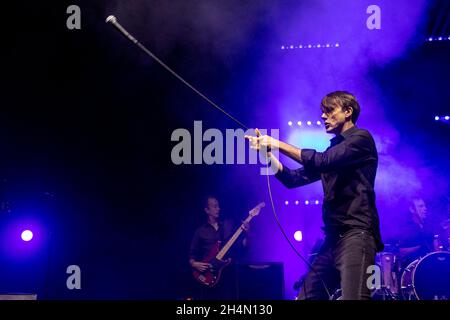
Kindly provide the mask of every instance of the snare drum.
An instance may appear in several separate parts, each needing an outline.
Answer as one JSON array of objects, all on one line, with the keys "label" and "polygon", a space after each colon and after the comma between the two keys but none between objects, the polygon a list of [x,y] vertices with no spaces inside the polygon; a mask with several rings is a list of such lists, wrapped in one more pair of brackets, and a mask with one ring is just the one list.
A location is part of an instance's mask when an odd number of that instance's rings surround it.
[{"label": "snare drum", "polygon": [[403,298],[407,300],[450,300],[450,252],[441,251],[443,252],[432,252],[423,257],[412,262],[407,266],[403,272],[401,279],[401,286]]}]

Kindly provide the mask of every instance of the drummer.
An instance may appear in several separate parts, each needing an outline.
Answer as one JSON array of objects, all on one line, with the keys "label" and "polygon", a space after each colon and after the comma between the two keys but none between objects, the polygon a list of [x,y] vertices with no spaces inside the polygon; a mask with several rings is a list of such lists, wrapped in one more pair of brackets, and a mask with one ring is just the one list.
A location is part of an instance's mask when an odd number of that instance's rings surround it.
[{"label": "drummer", "polygon": [[408,207],[408,211],[406,214],[407,219],[406,223],[399,228],[398,245],[398,253],[401,266],[405,267],[411,262],[433,251],[438,250],[438,244],[434,237],[434,233],[433,230],[427,222],[427,214],[428,210],[424,199],[420,197],[414,197],[409,202]]}]

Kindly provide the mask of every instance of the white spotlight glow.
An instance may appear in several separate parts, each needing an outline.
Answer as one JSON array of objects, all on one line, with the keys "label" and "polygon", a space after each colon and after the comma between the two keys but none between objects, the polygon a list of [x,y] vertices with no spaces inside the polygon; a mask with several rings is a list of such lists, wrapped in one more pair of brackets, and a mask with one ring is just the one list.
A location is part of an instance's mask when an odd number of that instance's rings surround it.
[{"label": "white spotlight glow", "polygon": [[307,121],[307,125],[309,125],[309,126],[313,123],[311,121]]},{"label": "white spotlight glow", "polygon": [[305,200],[305,205],[309,205],[309,200]]},{"label": "white spotlight glow", "polygon": [[321,121],[317,121],[317,123],[316,121],[317,125],[321,126],[319,125],[321,125]]},{"label": "white spotlight glow", "polygon": [[298,126],[301,126],[303,124],[301,123],[303,122],[299,121],[297,122]]},{"label": "white spotlight glow", "polygon": [[303,237],[302,236],[302,231],[296,231],[294,234],[294,239],[299,242],[301,242]]},{"label": "white spotlight glow", "polygon": [[288,121],[288,125],[291,126],[292,126],[292,121]]},{"label": "white spotlight glow", "polygon": [[21,236],[22,240],[27,242],[31,240],[33,238],[33,234],[32,231],[28,230],[24,230],[21,234]]},{"label": "white spotlight glow", "polygon": [[319,200],[316,200],[315,203],[317,206],[319,204]]},{"label": "white spotlight glow", "polygon": [[286,200],[285,203],[285,205],[289,205],[289,201]]},{"label": "white spotlight glow", "polygon": [[296,202],[295,200],[295,205],[298,205],[299,203],[298,199]]},{"label": "white spotlight glow", "polygon": [[434,120],[435,119],[437,121],[441,118],[439,116],[435,116]]},{"label": "white spotlight glow", "polygon": [[449,116],[445,116],[445,120],[449,120],[450,118]]}]

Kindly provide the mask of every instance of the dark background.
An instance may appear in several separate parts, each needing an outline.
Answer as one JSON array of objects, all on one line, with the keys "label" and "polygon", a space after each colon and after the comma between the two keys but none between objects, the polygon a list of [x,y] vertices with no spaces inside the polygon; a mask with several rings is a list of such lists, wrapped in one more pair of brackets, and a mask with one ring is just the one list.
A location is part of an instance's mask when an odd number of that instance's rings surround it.
[{"label": "dark background", "polygon": [[[172,164],[170,154],[173,145],[170,141],[172,131],[179,127],[192,128],[194,120],[204,120],[203,127],[235,127],[200,99],[123,38],[110,26],[105,24],[107,1],[80,1],[71,3],[36,3],[8,6],[7,15],[16,18],[5,21],[6,38],[2,58],[3,98],[0,118],[2,196],[9,204],[11,211],[1,215],[3,230],[17,221],[37,216],[40,223],[46,225],[41,236],[46,239],[30,258],[11,258],[6,254],[2,255],[2,292],[38,292],[41,298],[180,298],[185,296],[188,269],[187,258],[188,247],[194,228],[204,221],[202,202],[205,195],[211,193],[223,198],[222,211],[233,219],[235,210],[242,217],[250,209],[247,204],[249,195],[244,184],[225,180],[230,169],[211,166],[178,167]],[[222,89],[238,75],[232,72],[232,67],[252,68],[244,56],[227,65],[208,48],[193,48],[190,43],[178,41],[169,52],[163,52],[167,63],[224,105],[231,95]],[[72,264],[80,265],[82,273],[83,290],[68,291],[65,286],[66,267]],[[70,31],[66,27],[66,6],[75,3],[82,8],[82,29]],[[229,194],[233,193],[233,201],[224,201]],[[164,35],[154,34],[155,42]],[[246,122],[246,115],[235,113]],[[153,50],[158,54],[158,46]]]}]

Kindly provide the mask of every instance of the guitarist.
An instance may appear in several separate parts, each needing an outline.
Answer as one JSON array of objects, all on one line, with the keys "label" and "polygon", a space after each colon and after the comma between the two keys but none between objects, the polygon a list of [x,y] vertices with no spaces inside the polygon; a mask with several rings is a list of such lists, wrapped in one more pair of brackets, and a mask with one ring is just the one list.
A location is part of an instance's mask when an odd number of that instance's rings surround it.
[{"label": "guitarist", "polygon": [[[218,198],[211,195],[206,197],[204,205],[204,211],[206,214],[206,223],[197,228],[192,239],[189,254],[189,263],[192,268],[200,272],[205,271],[212,266],[208,262],[203,262],[220,240],[221,245],[225,244],[234,231],[233,223],[228,219],[220,219],[220,208]],[[196,291],[200,291],[198,295],[199,299],[206,299],[210,300],[219,299],[233,299],[235,292],[234,284],[235,282],[231,267],[225,267],[220,280],[212,289],[198,283]],[[242,247],[246,246],[247,240],[245,236],[237,245]],[[248,223],[244,223],[244,231],[248,231]]]}]

